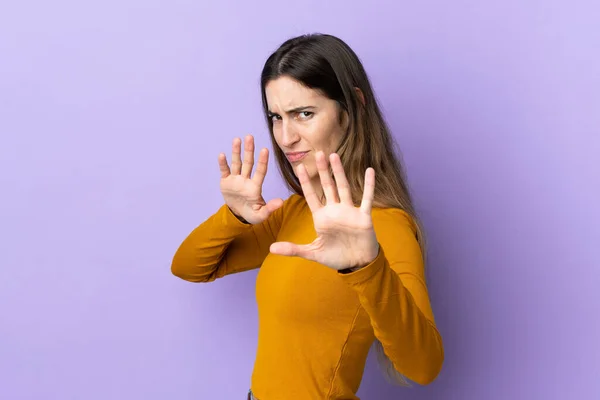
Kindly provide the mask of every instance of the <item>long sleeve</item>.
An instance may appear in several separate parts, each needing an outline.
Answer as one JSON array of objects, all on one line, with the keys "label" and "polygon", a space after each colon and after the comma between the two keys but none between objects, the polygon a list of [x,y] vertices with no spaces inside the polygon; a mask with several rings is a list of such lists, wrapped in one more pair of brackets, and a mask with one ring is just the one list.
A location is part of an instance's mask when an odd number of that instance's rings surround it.
[{"label": "long sleeve", "polygon": [[261,265],[268,253],[270,245],[275,241],[283,220],[284,210],[289,199],[262,223],[253,225],[241,222],[226,205],[221,206],[218,211],[192,231],[179,246],[172,260],[171,270],[174,275],[182,279],[192,282],[209,282],[229,274],[241,272],[257,268]]},{"label": "long sleeve", "polygon": [[422,255],[416,237],[416,230],[409,216],[401,210],[379,210],[373,214],[374,227],[380,246],[379,255],[372,263],[352,273],[338,275],[357,292],[360,303],[369,316],[376,337],[382,344],[385,352],[398,372],[415,382],[424,385],[433,381],[440,372],[444,358],[444,351],[441,337],[436,327],[425,280]]}]

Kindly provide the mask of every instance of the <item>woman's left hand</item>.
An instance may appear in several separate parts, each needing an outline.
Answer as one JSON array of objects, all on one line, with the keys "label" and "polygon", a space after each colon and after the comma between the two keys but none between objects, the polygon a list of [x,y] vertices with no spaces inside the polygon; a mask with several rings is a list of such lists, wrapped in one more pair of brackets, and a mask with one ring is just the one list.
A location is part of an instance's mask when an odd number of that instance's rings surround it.
[{"label": "woman's left hand", "polygon": [[360,207],[354,207],[349,185],[338,154],[332,153],[330,159],[335,181],[329,174],[327,161],[323,152],[317,152],[316,157],[317,167],[326,201],[325,205],[321,203],[309,178],[306,168],[303,164],[299,165],[296,171],[307,203],[312,213],[317,238],[310,244],[301,245],[288,242],[277,242],[272,244],[270,248],[271,253],[287,256],[296,256],[320,263],[336,270],[351,268],[360,268],[369,264],[376,258],[379,252],[379,246],[372,223],[371,212],[374,195],[375,175],[373,168],[368,168],[365,173],[365,182],[363,196]]}]

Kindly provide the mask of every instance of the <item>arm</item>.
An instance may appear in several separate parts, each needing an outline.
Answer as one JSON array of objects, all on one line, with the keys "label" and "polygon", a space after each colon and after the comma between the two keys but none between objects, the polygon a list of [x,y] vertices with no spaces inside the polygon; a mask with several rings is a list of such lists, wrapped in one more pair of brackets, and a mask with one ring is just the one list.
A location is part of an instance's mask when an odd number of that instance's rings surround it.
[{"label": "arm", "polygon": [[287,199],[282,206],[271,213],[267,219],[261,223],[253,225],[242,222],[233,214],[227,205],[223,205],[219,210],[191,232],[178,248],[173,258],[171,270],[174,275],[182,279],[192,282],[209,282],[229,274],[236,273],[258,268],[262,263],[269,252],[269,246],[275,241],[283,220],[284,209],[288,203]]},{"label": "arm", "polygon": [[385,352],[398,372],[415,382],[424,385],[432,382],[440,372],[444,358],[442,339],[436,327],[425,281],[423,261],[412,220],[400,209],[373,210],[374,226],[380,246],[380,253],[369,265],[350,273],[338,275],[355,290],[363,307],[370,317],[376,338],[382,343]]}]

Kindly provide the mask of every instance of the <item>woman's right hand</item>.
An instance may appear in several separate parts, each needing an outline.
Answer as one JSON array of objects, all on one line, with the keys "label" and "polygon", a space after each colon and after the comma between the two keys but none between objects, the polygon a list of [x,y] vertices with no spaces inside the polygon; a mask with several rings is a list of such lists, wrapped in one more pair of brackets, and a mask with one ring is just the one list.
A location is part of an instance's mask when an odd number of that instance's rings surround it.
[{"label": "woman's right hand", "polygon": [[219,166],[221,174],[220,189],[226,204],[235,215],[252,224],[257,224],[266,220],[271,213],[283,205],[283,200],[279,198],[271,200],[267,203],[262,196],[262,188],[268,165],[268,150],[264,147],[260,152],[254,176],[250,177],[254,166],[254,138],[249,134],[245,139],[243,163],[241,157],[241,139],[237,138],[233,139],[231,169],[228,164],[224,153],[219,154]]}]

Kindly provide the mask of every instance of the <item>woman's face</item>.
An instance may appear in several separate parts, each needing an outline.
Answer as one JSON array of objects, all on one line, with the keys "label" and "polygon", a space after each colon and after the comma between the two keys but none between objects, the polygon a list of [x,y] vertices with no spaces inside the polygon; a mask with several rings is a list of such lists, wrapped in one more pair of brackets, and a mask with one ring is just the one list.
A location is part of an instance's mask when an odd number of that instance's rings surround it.
[{"label": "woman's face", "polygon": [[[315,153],[320,150],[324,152],[326,157],[337,149],[346,129],[339,121],[339,105],[319,92],[306,87],[290,77],[283,76],[269,82],[265,89],[269,114],[273,124],[273,134],[278,145],[284,153],[295,171],[297,166],[301,163],[305,165],[313,185],[320,183],[316,166]],[[344,112],[344,120],[342,124],[346,125],[347,118]]]}]

